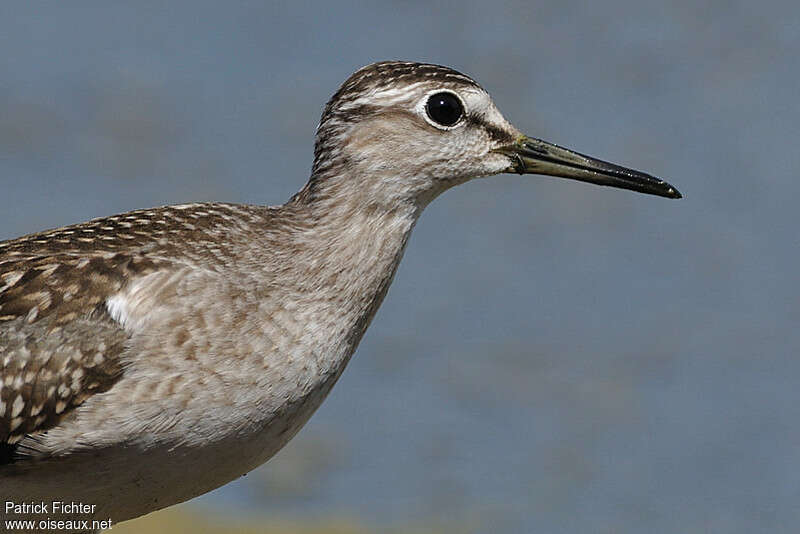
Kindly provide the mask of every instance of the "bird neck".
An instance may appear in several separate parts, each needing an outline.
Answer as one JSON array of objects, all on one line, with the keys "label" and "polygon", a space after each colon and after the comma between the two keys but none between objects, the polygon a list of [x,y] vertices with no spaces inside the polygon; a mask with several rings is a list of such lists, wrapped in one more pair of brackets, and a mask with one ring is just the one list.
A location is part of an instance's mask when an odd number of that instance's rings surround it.
[{"label": "bird neck", "polygon": [[307,186],[286,205],[303,224],[298,224],[293,241],[298,253],[293,267],[303,273],[294,279],[302,281],[303,288],[297,288],[298,293],[307,293],[311,289],[321,307],[332,308],[344,323],[349,351],[354,350],[381,303],[393,278],[412,230],[423,208],[412,201],[402,201],[389,204],[362,191],[344,190],[327,179],[324,186],[311,189]]}]

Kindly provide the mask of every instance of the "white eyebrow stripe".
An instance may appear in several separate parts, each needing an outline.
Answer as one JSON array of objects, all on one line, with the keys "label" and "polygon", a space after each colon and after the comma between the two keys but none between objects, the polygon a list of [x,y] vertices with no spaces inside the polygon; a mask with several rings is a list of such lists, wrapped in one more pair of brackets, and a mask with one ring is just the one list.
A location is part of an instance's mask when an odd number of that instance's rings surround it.
[{"label": "white eyebrow stripe", "polygon": [[417,82],[415,83],[406,85],[399,87],[388,87],[372,91],[342,105],[342,109],[352,109],[363,105],[374,104],[389,106],[407,100],[414,95],[416,89],[421,85],[430,83],[428,82]]}]

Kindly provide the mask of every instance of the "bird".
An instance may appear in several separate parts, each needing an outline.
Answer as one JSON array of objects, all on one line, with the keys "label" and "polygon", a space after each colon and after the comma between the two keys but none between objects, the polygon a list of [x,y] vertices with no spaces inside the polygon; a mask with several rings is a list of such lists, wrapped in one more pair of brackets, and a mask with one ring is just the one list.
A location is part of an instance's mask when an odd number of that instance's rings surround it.
[{"label": "bird", "polygon": [[[294,436],[324,400],[346,367],[388,290],[413,229],[424,208],[442,192],[473,179],[505,173],[550,175],[675,199],[682,197],[675,187],[654,176],[590,157],[524,134],[504,118],[485,89],[472,78],[446,66],[405,61],[385,61],[368,65],[351,74],[326,104],[316,131],[312,169],[307,183],[283,205],[269,206],[222,203],[194,203],[137,210],[0,242],[0,500],[17,504],[68,502],[84,504],[83,513],[60,516],[76,520],[74,531],[94,531],[98,520],[123,521],[188,500],[237,479],[268,460]],[[6,519],[58,515],[54,509],[24,513],[6,509]]]}]

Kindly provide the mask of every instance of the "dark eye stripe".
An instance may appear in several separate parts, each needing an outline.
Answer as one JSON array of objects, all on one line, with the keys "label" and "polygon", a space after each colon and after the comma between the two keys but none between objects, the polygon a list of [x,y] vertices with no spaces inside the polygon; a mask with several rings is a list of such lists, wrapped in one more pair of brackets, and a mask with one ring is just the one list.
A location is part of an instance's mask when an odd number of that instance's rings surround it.
[{"label": "dark eye stripe", "polygon": [[509,144],[514,141],[514,137],[511,133],[485,121],[482,117],[473,115],[467,115],[468,124],[481,128],[486,131],[491,139],[499,143],[505,143]]}]

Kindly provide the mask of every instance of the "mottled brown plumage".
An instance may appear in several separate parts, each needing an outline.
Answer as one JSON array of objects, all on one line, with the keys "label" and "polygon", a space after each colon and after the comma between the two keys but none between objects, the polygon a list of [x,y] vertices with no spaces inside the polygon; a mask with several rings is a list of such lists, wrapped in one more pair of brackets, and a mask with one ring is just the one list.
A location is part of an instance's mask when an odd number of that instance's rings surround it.
[{"label": "mottled brown plumage", "polygon": [[[136,278],[191,262],[206,269],[223,269],[218,251],[220,237],[236,232],[237,225],[265,223],[269,214],[268,208],[229,205],[216,203],[141,210],[40,233],[0,243],[0,377],[0,443],[14,445],[29,433],[47,431],[93,394],[107,391],[124,373],[120,356],[128,337],[121,325],[110,317],[105,301]],[[9,448],[0,463],[15,460]]]}]

